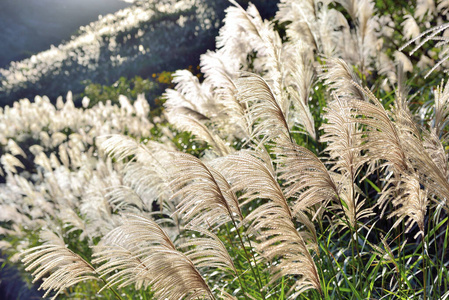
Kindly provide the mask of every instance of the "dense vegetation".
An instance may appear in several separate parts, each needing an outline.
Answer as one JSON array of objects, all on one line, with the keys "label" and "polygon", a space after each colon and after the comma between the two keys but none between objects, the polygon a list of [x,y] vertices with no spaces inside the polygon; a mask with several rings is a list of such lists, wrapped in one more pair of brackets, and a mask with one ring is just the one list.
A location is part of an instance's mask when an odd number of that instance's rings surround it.
[{"label": "dense vegetation", "polygon": [[[146,78],[121,79],[112,85],[91,83],[85,90],[81,108],[74,105],[71,93],[53,105],[47,97],[20,100],[0,113],[3,179],[0,195],[1,248],[8,256],[8,263],[21,263],[48,296],[93,299],[190,299],[447,299],[449,295],[449,226],[449,170],[448,151],[449,85],[444,79],[447,66],[446,12],[449,7],[446,2],[420,1],[384,8],[385,3],[366,0],[313,1],[281,0],[274,20],[263,20],[254,4],[245,9],[232,1],[216,41],[216,50],[201,54],[199,67],[172,73],[159,71]],[[164,110],[153,110],[141,93],[153,93]],[[162,98],[155,94],[167,87]]]}]

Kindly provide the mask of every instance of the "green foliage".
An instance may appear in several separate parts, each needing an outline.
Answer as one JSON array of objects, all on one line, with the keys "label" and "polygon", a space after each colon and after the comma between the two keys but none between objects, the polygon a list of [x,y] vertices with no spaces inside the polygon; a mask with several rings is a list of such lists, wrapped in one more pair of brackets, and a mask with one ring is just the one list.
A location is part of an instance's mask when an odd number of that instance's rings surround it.
[{"label": "green foliage", "polygon": [[90,99],[89,107],[92,107],[100,102],[105,102],[110,99],[113,104],[118,104],[118,100],[120,95],[126,96],[129,99],[137,99],[138,94],[144,94],[145,98],[150,99],[150,104],[154,105],[159,104],[157,98],[168,88],[172,87],[171,82],[171,72],[164,72],[156,74],[152,78],[144,79],[138,75],[128,80],[124,76],[111,85],[103,85],[86,81],[84,91],[81,95],[81,97],[86,97]]},{"label": "green foliage", "polygon": [[[401,1],[389,0],[384,1],[382,0],[376,0],[375,3],[376,8],[379,14],[384,15],[394,15],[400,12],[402,9],[409,10],[413,4],[412,1],[400,0]],[[395,22],[397,24],[401,24],[396,22]],[[399,20],[395,20],[393,21],[397,21]]]}]

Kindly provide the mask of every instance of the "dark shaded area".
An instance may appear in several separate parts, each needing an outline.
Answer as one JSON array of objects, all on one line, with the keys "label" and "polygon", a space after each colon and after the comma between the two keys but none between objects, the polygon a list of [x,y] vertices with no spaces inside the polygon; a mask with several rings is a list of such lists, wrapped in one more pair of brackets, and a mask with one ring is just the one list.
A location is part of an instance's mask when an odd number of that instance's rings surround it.
[{"label": "dark shaded area", "polygon": [[[22,279],[20,274],[18,270],[12,266],[8,264],[4,264],[0,263],[0,299],[5,300],[16,300],[20,299],[24,300],[41,299],[44,293],[41,291],[37,291],[37,287],[32,288]],[[0,259],[2,256],[0,251],[0,253]]]},{"label": "dark shaded area", "polygon": [[278,6],[279,0],[259,0],[245,1],[241,1],[237,0],[242,6],[246,8],[248,3],[249,2],[253,3],[257,7],[260,14],[263,19],[267,19],[269,20],[273,18],[275,14],[278,10]]},{"label": "dark shaded area", "polygon": [[98,20],[98,15],[103,15],[115,12],[130,5],[120,0],[41,0],[37,1],[33,0],[2,0],[0,12],[0,40],[2,41],[0,45],[0,68],[5,67],[12,61],[16,61],[21,60],[41,51],[48,49],[51,44],[57,45],[65,40],[69,40],[72,34],[76,32],[79,27],[94,21]]}]

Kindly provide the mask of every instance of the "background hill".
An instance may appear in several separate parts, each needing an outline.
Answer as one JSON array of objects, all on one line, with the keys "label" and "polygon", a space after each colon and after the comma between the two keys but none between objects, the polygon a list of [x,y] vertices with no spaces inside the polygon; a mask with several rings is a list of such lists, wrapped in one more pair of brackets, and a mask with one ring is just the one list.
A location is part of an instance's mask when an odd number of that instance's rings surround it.
[{"label": "background hill", "polygon": [[80,26],[87,24],[98,19],[98,15],[104,15],[115,12],[131,5],[120,0],[41,0],[37,1],[29,0],[2,0],[0,12],[0,39],[2,43],[0,47],[0,67],[6,67],[9,62],[21,60],[31,56],[31,55],[48,49],[51,44],[57,45],[65,40],[69,40],[72,34],[76,32]]},{"label": "background hill", "polygon": [[[36,95],[48,95],[53,102],[57,96],[66,94],[69,89],[76,95],[83,91],[86,81],[102,84],[112,84],[122,76],[128,78],[138,75],[148,77],[157,72],[174,70],[198,63],[199,55],[215,47],[215,38],[224,16],[224,10],[231,4],[226,0],[188,0],[183,1],[167,0],[161,1],[151,0],[149,1],[137,1],[130,6],[115,13],[107,15],[94,22],[82,27],[68,41],[18,62],[13,62],[6,68],[0,70],[0,104],[4,106],[22,98],[32,98]],[[268,17],[276,11],[277,1],[265,0],[254,1]],[[239,1],[245,6],[245,1]],[[82,7],[82,2],[78,5]]]}]

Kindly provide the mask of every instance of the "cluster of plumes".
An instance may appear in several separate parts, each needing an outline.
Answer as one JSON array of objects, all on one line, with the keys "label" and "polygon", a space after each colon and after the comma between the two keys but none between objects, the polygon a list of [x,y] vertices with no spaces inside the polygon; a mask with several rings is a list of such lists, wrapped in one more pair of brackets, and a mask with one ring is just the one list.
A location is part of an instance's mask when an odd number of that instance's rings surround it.
[{"label": "cluster of plumes", "polygon": [[[330,1],[282,1],[275,19],[286,24],[287,41],[283,42],[271,23],[262,20],[252,5],[245,11],[237,5],[228,9],[226,22],[217,39],[217,51],[204,54],[200,60],[205,79],[201,84],[186,71],[178,71],[175,75],[177,84],[174,90],[167,91],[167,114],[170,121],[180,129],[188,130],[211,145],[219,163],[234,190],[244,191],[241,205],[260,199],[271,199],[244,219],[260,236],[259,252],[268,259],[281,258],[281,265],[289,259],[279,246],[276,251],[271,251],[277,242],[288,244],[276,235],[290,236],[288,226],[281,226],[277,218],[295,219],[303,225],[307,249],[314,249],[314,227],[310,222],[321,216],[325,207],[336,212],[334,224],[355,229],[365,226],[360,222],[374,215],[373,207],[366,207],[364,196],[357,184],[363,177],[382,171],[386,178],[377,204],[384,215],[390,202],[395,209],[388,212],[388,218],[396,218],[395,227],[405,220],[406,233],[417,226],[416,237],[425,235],[425,220],[428,207],[448,210],[447,195],[447,159],[441,125],[447,114],[445,93],[443,87],[436,90],[434,114],[435,121],[421,126],[409,110],[404,80],[405,72],[413,70],[410,61],[403,53],[396,51],[392,62],[385,52],[384,40],[392,36],[391,19],[374,15],[374,3],[370,1],[338,1],[350,16],[350,21],[339,11],[329,7]],[[373,72],[387,77],[397,87],[396,98],[390,113],[368,88],[361,86]],[[329,94],[324,117],[327,121],[322,127],[324,134],[319,137],[309,102],[316,73],[327,87]],[[327,144],[329,170],[313,152],[295,144],[291,133],[298,128],[311,138]],[[237,138],[256,151],[250,153],[222,151],[222,145],[230,144]],[[297,274],[285,271],[281,274],[303,275],[307,285],[319,290],[312,272],[302,270]],[[314,59],[316,53],[324,55],[325,67],[316,71]],[[271,160],[260,145],[267,145],[277,157],[274,170]],[[272,182],[280,180],[285,186],[271,185],[263,180],[270,173]],[[304,262],[308,259],[296,257],[293,261]],[[431,128],[439,128],[439,135]]]},{"label": "cluster of plumes", "polygon": [[78,34],[71,37],[69,41],[34,55],[21,61],[13,62],[5,69],[0,69],[0,103],[11,104],[11,100],[26,95],[33,97],[36,92],[45,91],[49,97],[55,97],[70,90],[78,93],[83,90],[82,82],[87,80],[102,84],[116,81],[122,76],[131,76],[137,73],[156,72],[186,65],[190,62],[180,53],[175,54],[176,60],[164,54],[180,47],[193,53],[189,55],[198,55],[204,51],[201,45],[213,43],[213,37],[218,30],[221,16],[216,13],[224,10],[227,5],[226,1],[185,0],[181,1],[169,0],[163,1],[153,0],[136,3],[115,13],[104,16],[98,20],[80,28]]},{"label": "cluster of plumes", "polygon": [[[101,103],[89,109],[75,107],[70,92],[65,102],[60,97],[55,106],[45,97],[36,97],[33,103],[26,99],[15,103],[13,107],[4,107],[0,114],[0,143],[2,148],[1,165],[1,176],[6,182],[0,186],[0,221],[3,226],[2,233],[25,238],[21,246],[26,247],[26,230],[34,230],[44,227],[54,230],[61,230],[58,225],[62,223],[74,230],[82,230],[81,238],[91,241],[96,237],[102,236],[116,225],[113,214],[119,192],[133,194],[142,202],[139,207],[146,205],[150,207],[156,197],[150,189],[131,190],[131,186],[135,186],[140,184],[135,177],[122,171],[125,165],[115,164],[98,149],[98,137],[113,134],[127,134],[144,139],[150,137],[150,131],[154,125],[148,120],[149,108],[147,100],[141,95],[132,105],[125,96],[120,98],[121,106]],[[169,146],[169,130],[164,139]],[[89,99],[85,98],[82,102],[87,106]],[[117,193],[112,193],[112,186]],[[3,247],[9,246],[4,242]]]},{"label": "cluster of plumes", "polygon": [[[246,11],[236,3],[228,9],[224,25],[217,40],[217,50],[201,55],[201,69],[205,76],[203,83],[185,69],[175,73],[175,89],[166,91],[166,117],[176,128],[189,131],[210,146],[210,151],[200,159],[174,150],[169,143],[140,142],[151,126],[139,112],[144,102],[132,106],[124,100],[120,108],[100,105],[102,111],[97,112],[110,130],[91,124],[94,113],[83,123],[78,121],[58,127],[59,132],[68,128],[73,132],[58,143],[51,136],[52,147],[68,143],[48,158],[45,150],[33,146],[39,168],[37,184],[16,174],[21,162],[16,158],[24,154],[14,141],[5,140],[10,153],[1,157],[9,179],[6,186],[20,203],[41,200],[39,207],[75,229],[81,229],[87,238],[102,237],[95,247],[92,266],[75,255],[68,262],[51,264],[45,259],[39,259],[35,253],[54,254],[51,249],[68,257],[71,253],[63,244],[54,242],[28,250],[24,260],[31,270],[38,266],[38,278],[53,270],[60,275],[60,285],[55,284],[55,275],[44,281],[43,288],[59,291],[79,280],[67,276],[65,271],[72,266],[86,279],[91,275],[104,280],[104,288],[134,286],[138,289],[150,286],[159,298],[182,299],[213,298],[222,286],[211,285],[206,275],[217,269],[238,281],[242,289],[223,294],[225,298],[248,296],[240,279],[253,270],[253,264],[259,264],[272,275],[266,285],[276,284],[283,276],[291,278],[289,296],[293,298],[306,291],[314,290],[322,295],[323,289],[316,261],[320,252],[315,222],[326,216],[338,230],[350,229],[352,239],[365,225],[364,221],[374,215],[374,207],[369,207],[359,184],[367,176],[383,174],[376,206],[386,218],[395,218],[394,227],[405,221],[406,231],[416,231],[415,238],[425,236],[426,209],[449,210],[449,170],[446,151],[449,86],[443,84],[436,89],[434,110],[429,124],[419,124],[410,110],[403,66],[396,72],[386,54],[376,55],[382,48],[382,38],[390,34],[384,25],[389,20],[374,16],[373,1],[337,1],[346,11],[350,21],[338,10],[331,8],[330,1],[286,1],[282,1],[276,20],[287,24],[287,38],[284,42],[272,23],[262,19],[253,4]],[[364,85],[370,73],[384,74],[396,83],[396,99],[388,110]],[[214,234],[224,227],[231,228],[248,258],[245,270],[236,266],[224,243]],[[322,126],[313,116],[312,98],[316,79],[327,88]],[[326,160],[297,143],[298,131],[315,144],[325,146]],[[62,116],[64,122],[77,111],[69,101],[51,114],[50,124]],[[35,131],[27,127],[30,136],[44,140],[41,135],[56,134],[45,121]],[[94,137],[88,129],[102,136],[95,145],[115,160],[114,164],[83,138]],[[150,204],[153,199],[159,199],[164,218],[152,218]],[[38,211],[36,218],[14,206],[17,218],[38,219],[44,212]],[[54,194],[60,178],[66,178],[63,194]],[[258,294],[262,297],[268,288],[258,281]],[[16,109],[33,106],[28,102],[21,102]],[[318,68],[319,60],[324,60],[326,67]],[[87,156],[90,150],[98,159]],[[89,110],[79,110],[80,117]],[[121,135],[125,129],[131,137]],[[106,108],[115,111],[105,115]],[[360,243],[355,237],[350,243]],[[26,121],[17,121],[22,127]]]},{"label": "cluster of plumes", "polygon": [[[332,1],[281,1],[275,21],[286,24],[286,41],[283,41],[273,23],[262,19],[254,6],[250,5],[246,11],[237,6],[228,8],[225,22],[217,39],[217,51],[209,51],[201,56],[201,70],[204,74],[205,79],[201,84],[190,72],[183,70],[175,73],[176,89],[167,91],[167,112],[170,122],[183,130],[188,130],[215,145],[219,139],[232,143],[233,138],[249,140],[261,135],[270,135],[275,136],[279,133],[271,125],[264,129],[254,124],[266,109],[281,110],[285,116],[284,120],[280,120],[269,118],[267,122],[281,122],[291,129],[296,125],[302,127],[312,138],[316,138],[314,122],[308,103],[315,78],[316,54],[326,57],[339,57],[359,70],[364,77],[368,77],[372,74],[386,74],[392,83],[396,82],[395,64],[401,63],[406,66],[411,66],[410,60],[402,53],[395,54],[396,59],[392,61],[385,52],[386,48],[384,40],[391,38],[392,30],[389,17],[377,17],[374,13],[374,3],[368,0],[363,1],[335,1],[346,10],[351,19],[346,19],[341,11],[331,7]],[[251,92],[245,93],[253,84],[264,85],[260,90],[264,89],[275,97],[279,107],[272,100],[270,104],[263,102],[250,106],[260,95],[250,96]],[[241,72],[250,72],[264,75],[258,80],[252,75]],[[199,123],[207,125],[211,130],[206,133]],[[235,90],[239,90],[241,99],[236,98]],[[246,109],[252,109],[254,113],[246,114]]]}]

